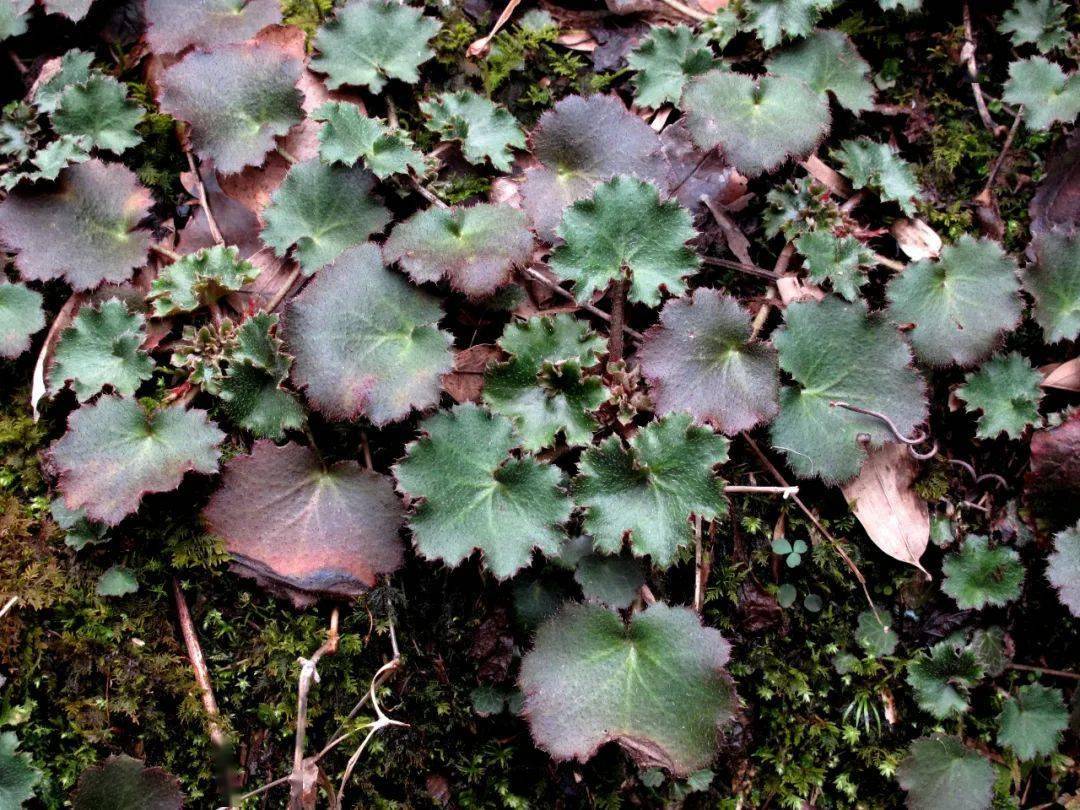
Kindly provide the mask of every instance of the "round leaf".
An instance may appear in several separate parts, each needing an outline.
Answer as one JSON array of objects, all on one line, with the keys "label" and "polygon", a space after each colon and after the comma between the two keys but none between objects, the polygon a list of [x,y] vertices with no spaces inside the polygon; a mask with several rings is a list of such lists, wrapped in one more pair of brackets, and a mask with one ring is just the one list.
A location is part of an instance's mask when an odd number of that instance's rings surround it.
[{"label": "round leaf", "polygon": [[1056,343],[1065,340],[1075,340],[1080,334],[1080,235],[1052,231],[1039,235],[1034,242],[1036,263],[1022,274],[1023,287],[1035,298],[1034,318],[1043,329],[1047,342]]},{"label": "round leaf", "polygon": [[965,540],[959,553],[948,556],[941,567],[945,576],[941,589],[954,599],[961,609],[981,609],[989,605],[1002,606],[1018,598],[1024,575],[1024,569],[1015,550],[1000,546],[989,549],[986,537],[972,535]]},{"label": "round leaf", "polygon": [[874,101],[874,87],[870,79],[870,66],[859,54],[850,38],[840,31],[817,30],[804,40],[774,57],[767,67],[770,73],[803,81],[819,94],[832,92],[840,104],[853,112],[858,113],[872,109]]},{"label": "round leaf", "polygon": [[73,810],[178,810],[183,806],[183,798],[178,781],[162,768],[144,766],[143,762],[124,755],[110,757],[83,772],[80,776],[72,797]]},{"label": "round leaf", "polygon": [[907,810],[990,810],[995,776],[992,764],[978,753],[965,747],[959,737],[936,735],[916,740],[897,770],[897,778],[901,787],[908,793]]},{"label": "round leaf", "polygon": [[45,319],[42,307],[43,298],[40,293],[29,289],[21,284],[13,284],[0,280],[0,357],[13,359],[24,353],[30,346],[30,337],[44,327]]},{"label": "round leaf", "polygon": [[281,10],[279,0],[186,0],[180,14],[174,0],[146,0],[145,11],[147,25],[146,38],[150,49],[158,55],[176,53],[192,46],[208,49],[228,43],[238,43],[251,37],[266,26],[281,22]]},{"label": "round leaf", "polygon": [[1049,688],[1036,684],[1021,686],[1016,696],[1007,700],[999,717],[998,744],[1012,749],[1019,759],[1026,761],[1055,753],[1060,745],[1062,732],[1069,726],[1069,715],[1060,690]]},{"label": "round leaf", "polygon": [[1058,590],[1060,600],[1074,616],[1080,617],[1080,524],[1056,533],[1054,540],[1054,552],[1048,557],[1046,576],[1051,585]]}]

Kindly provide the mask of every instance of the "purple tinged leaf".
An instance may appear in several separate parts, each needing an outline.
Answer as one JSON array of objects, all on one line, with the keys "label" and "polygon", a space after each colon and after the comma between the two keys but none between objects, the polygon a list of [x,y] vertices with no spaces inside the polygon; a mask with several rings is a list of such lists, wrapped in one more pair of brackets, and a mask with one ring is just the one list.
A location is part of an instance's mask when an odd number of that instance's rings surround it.
[{"label": "purple tinged leaf", "polygon": [[147,23],[146,39],[151,50],[159,55],[179,52],[191,46],[206,48],[244,41],[266,26],[281,22],[281,10],[279,0],[186,0],[182,9],[178,9],[175,0],[146,0],[145,14]]}]

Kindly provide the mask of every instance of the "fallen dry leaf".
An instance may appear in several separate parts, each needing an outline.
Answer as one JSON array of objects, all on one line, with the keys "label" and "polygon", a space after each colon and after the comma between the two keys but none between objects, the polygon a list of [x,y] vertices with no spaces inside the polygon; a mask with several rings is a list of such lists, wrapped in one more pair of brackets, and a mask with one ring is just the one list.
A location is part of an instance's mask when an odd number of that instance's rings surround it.
[{"label": "fallen dry leaf", "polygon": [[941,238],[927,223],[919,219],[899,219],[892,225],[891,232],[901,249],[910,259],[917,261],[939,257],[943,244]]},{"label": "fallen dry leaf", "polygon": [[1052,388],[1076,392],[1080,392],[1080,356],[1064,362],[1042,366],[1039,370],[1045,375],[1040,385],[1045,388]]},{"label": "fallen dry leaf", "polygon": [[1073,410],[1067,414],[1062,424],[1052,428],[1033,431],[1030,442],[1031,457],[1029,471],[1025,478],[1024,500],[1036,518],[1057,528],[1074,523],[1080,516],[1080,410]]},{"label": "fallen dry leaf", "polygon": [[785,275],[776,280],[776,287],[782,302],[786,305],[800,301],[819,301],[825,298],[824,290],[811,283],[805,282],[794,275]]},{"label": "fallen dry leaf", "polygon": [[478,344],[460,351],[455,354],[453,371],[443,377],[443,388],[458,403],[469,401],[480,402],[483,385],[483,374],[489,363],[499,358],[501,354],[500,349],[493,344]]},{"label": "fallen dry leaf", "polygon": [[871,451],[858,476],[841,487],[850,507],[870,538],[878,548],[893,558],[916,567],[930,578],[920,561],[929,541],[930,522],[927,504],[914,490],[912,485],[917,475],[917,464],[904,444],[890,443]]}]

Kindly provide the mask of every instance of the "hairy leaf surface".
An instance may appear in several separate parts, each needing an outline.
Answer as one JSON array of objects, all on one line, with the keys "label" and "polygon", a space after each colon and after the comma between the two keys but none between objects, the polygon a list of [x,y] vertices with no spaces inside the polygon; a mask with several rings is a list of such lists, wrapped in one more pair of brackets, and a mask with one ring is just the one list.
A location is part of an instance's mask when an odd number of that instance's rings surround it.
[{"label": "hairy leaf surface", "polygon": [[281,10],[279,0],[186,0],[182,12],[178,13],[175,0],[146,0],[145,11],[147,24],[146,37],[150,49],[159,55],[179,52],[191,46],[209,49],[224,44],[241,42],[253,36],[265,26],[281,22]]},{"label": "hairy leaf surface", "polygon": [[873,265],[873,254],[857,238],[850,236],[838,237],[824,229],[802,234],[796,242],[797,249],[803,256],[811,279],[818,282],[828,281],[832,286],[833,291],[848,301],[856,301],[859,297],[859,289],[866,281],[864,268]]},{"label": "hairy leaf surface", "polygon": [[1015,0],[1013,7],[1004,13],[999,29],[1003,33],[1010,34],[1013,45],[1034,44],[1041,52],[1045,53],[1067,45],[1069,38],[1068,28],[1065,20],[1066,4],[1057,0]]},{"label": "hairy leaf surface", "polygon": [[897,770],[897,778],[901,786],[907,793],[907,807],[911,810],[990,810],[995,778],[994,769],[990,762],[977,752],[966,747],[960,739],[953,736],[936,735],[916,740]]},{"label": "hairy leaf surface", "polygon": [[52,122],[58,134],[80,138],[84,147],[92,147],[120,154],[141,142],[142,137],[134,130],[143,118],[143,108],[129,99],[126,87],[114,78],[102,75],[91,76],[85,83],[69,86],[60,96],[58,107],[52,116]]},{"label": "hairy leaf surface", "polygon": [[982,666],[973,652],[965,648],[954,637],[938,643],[909,662],[907,680],[914,690],[917,703],[922,709],[939,720],[968,711],[968,696],[970,688],[983,677],[984,673]]},{"label": "hairy leaf surface", "polygon": [[0,732],[0,806],[8,810],[18,810],[23,804],[34,796],[34,788],[41,779],[42,774],[33,766],[30,754],[18,751],[19,741],[15,733],[11,731]]},{"label": "hairy leaf surface", "polygon": [[771,49],[777,45],[786,37],[802,37],[809,34],[822,13],[832,7],[836,0],[746,0],[746,24],[757,33],[766,49]]},{"label": "hairy leaf surface", "polygon": [[842,32],[833,30],[818,30],[796,45],[777,54],[768,64],[769,73],[800,80],[822,95],[831,92],[840,104],[856,114],[873,108],[874,88],[870,78],[870,66],[859,54],[850,38]]},{"label": "hairy leaf surface", "polygon": [[966,538],[959,552],[946,558],[942,566],[945,577],[941,589],[954,599],[961,609],[981,609],[988,605],[1002,606],[1018,598],[1024,575],[1024,569],[1015,550],[1002,546],[989,548],[987,537],[973,535]]},{"label": "hairy leaf surface", "polygon": [[333,101],[320,106],[311,116],[314,120],[326,122],[319,131],[320,157],[327,163],[340,163],[350,167],[362,159],[366,167],[381,180],[395,174],[407,174],[410,170],[422,175],[426,168],[423,154],[416,150],[407,132],[390,128],[381,119],[367,117],[356,104]]},{"label": "hairy leaf surface", "polygon": [[1074,72],[1067,75],[1059,65],[1041,56],[1034,56],[1010,64],[1009,77],[1003,88],[1002,98],[1006,103],[1024,106],[1023,120],[1031,128],[1037,130],[1048,130],[1057,122],[1069,123],[1074,121],[1080,113],[1080,74]]},{"label": "hairy leaf surface", "polygon": [[18,357],[30,347],[30,338],[45,326],[45,318],[42,306],[43,299],[41,294],[20,284],[13,284],[0,279],[0,357],[11,359]]},{"label": "hairy leaf surface", "polygon": [[73,810],[165,810],[180,810],[183,804],[183,798],[178,781],[164,769],[157,767],[146,767],[142,761],[123,755],[109,757],[84,771],[80,776],[72,796]]},{"label": "hairy leaf surface", "polygon": [[1033,242],[1037,262],[1022,273],[1023,286],[1035,300],[1034,317],[1043,330],[1047,343],[1057,343],[1063,340],[1075,340],[1080,334],[1080,234],[1069,235],[1058,231],[1050,231],[1038,236]]},{"label": "hairy leaf surface", "polygon": [[1080,617],[1080,524],[1057,533],[1054,537],[1054,552],[1048,556],[1046,575],[1048,580],[1058,591],[1060,600],[1074,616]]},{"label": "hairy leaf surface", "polygon": [[841,170],[855,189],[871,189],[883,200],[896,202],[905,213],[911,216],[915,214],[915,204],[921,193],[911,165],[906,161],[888,144],[877,143],[865,138],[857,140],[844,140],[832,154],[841,165]]},{"label": "hairy leaf surface", "polygon": [[145,337],[145,321],[142,315],[129,313],[126,305],[118,299],[110,299],[95,307],[85,306],[80,309],[71,326],[62,332],[55,350],[54,364],[49,374],[49,388],[55,392],[69,382],[80,401],[86,401],[108,386],[121,395],[133,395],[140,384],[152,376],[155,362],[140,349]]},{"label": "hairy leaf surface", "polygon": [[425,127],[447,141],[460,141],[463,156],[471,163],[482,164],[487,160],[499,171],[508,172],[511,166],[512,148],[525,149],[525,136],[514,116],[504,108],[471,91],[461,91],[453,93],[444,93],[433,100],[420,102],[421,110],[427,118]]},{"label": "hairy leaf surface", "polygon": [[1024,762],[1055,753],[1060,745],[1062,733],[1069,726],[1069,715],[1060,690],[1046,687],[1038,684],[1028,684],[1019,688],[1016,696],[1007,700],[999,717],[998,743],[1011,749]]},{"label": "hairy leaf surface", "polygon": [[284,341],[296,359],[292,377],[316,409],[332,419],[354,419],[363,414],[378,426],[407,417],[413,409],[422,409],[438,403],[441,375],[452,370],[451,337],[436,327],[443,314],[438,302],[384,267],[377,246],[370,243],[349,249],[321,273],[288,305],[283,326]]},{"label": "hairy leaf surface", "polygon": [[184,256],[163,268],[151,284],[151,289],[147,299],[153,302],[154,314],[160,318],[182,312],[191,312],[202,306],[214,304],[225,295],[239,290],[258,276],[260,270],[250,262],[240,258],[238,247],[217,245]]},{"label": "hairy leaf surface", "polygon": [[693,31],[690,27],[681,24],[674,27],[655,26],[627,58],[628,67],[638,73],[634,76],[636,103],[640,106],[656,108],[667,102],[678,104],[687,80],[714,68],[716,61],[708,38]]},{"label": "hairy leaf surface", "polygon": [[718,727],[731,720],[737,698],[723,667],[729,656],[729,646],[717,630],[701,626],[699,618],[687,608],[656,604],[633,616],[626,625],[617,613],[595,605],[568,604],[539,628],[533,649],[523,659],[519,683],[525,697],[524,712],[536,743],[557,759],[588,760],[604,742],[616,741],[643,767],[663,767],[681,777],[708,765],[716,752]]},{"label": "hairy leaf surface", "polygon": [[957,397],[965,402],[969,413],[981,410],[982,414],[978,421],[977,435],[981,438],[993,438],[1004,432],[1009,438],[1019,438],[1026,428],[1041,421],[1038,408],[1042,395],[1040,384],[1044,376],[1016,351],[1006,355],[993,358],[976,371],[965,376],[965,385],[956,390]]}]

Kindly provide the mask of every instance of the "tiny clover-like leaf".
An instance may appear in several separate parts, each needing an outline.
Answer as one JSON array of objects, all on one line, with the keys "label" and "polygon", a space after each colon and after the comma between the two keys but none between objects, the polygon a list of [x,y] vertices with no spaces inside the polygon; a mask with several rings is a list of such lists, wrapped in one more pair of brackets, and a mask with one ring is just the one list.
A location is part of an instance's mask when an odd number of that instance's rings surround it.
[{"label": "tiny clover-like leaf", "polygon": [[305,412],[295,395],[283,387],[292,365],[292,359],[282,352],[282,341],[274,334],[279,317],[261,311],[243,322],[236,331],[235,342],[226,352],[228,363],[226,372],[221,381],[219,396],[223,403],[223,410],[231,420],[257,437],[280,439],[286,430],[302,428],[305,418]]},{"label": "tiny clover-like leaf", "polygon": [[1073,340],[1080,336],[1080,234],[1068,234],[1056,231],[1040,234],[1034,241],[1035,265],[1026,269],[1022,274],[1023,288],[1035,298],[1034,316],[1036,321],[1042,328],[1047,342],[1056,343],[1065,340]]},{"label": "tiny clover-like leaf", "polygon": [[529,564],[533,547],[547,554],[556,554],[563,536],[559,525],[569,520],[572,504],[560,487],[561,471],[528,455],[517,458],[510,453],[520,442],[509,419],[489,413],[469,402],[441,411],[420,423],[424,436],[408,446],[406,458],[393,468],[400,490],[413,500],[419,500],[408,520],[418,551],[423,557],[455,566],[480,548],[486,568],[502,580]]},{"label": "tiny clover-like leaf", "polygon": [[30,338],[45,326],[45,318],[42,306],[43,298],[41,294],[20,284],[13,284],[0,279],[0,358],[14,359],[24,353],[30,346]]},{"label": "tiny clover-like leaf", "polygon": [[441,27],[439,22],[423,14],[420,9],[392,0],[349,0],[337,13],[336,17],[322,26],[317,33],[314,44],[318,54],[311,61],[312,69],[327,75],[327,86],[334,90],[344,85],[368,87],[372,93],[379,93],[389,79],[397,79],[411,84],[419,80],[418,67],[435,54],[428,44]]},{"label": "tiny clover-like leaf", "polygon": [[559,276],[573,281],[575,297],[580,302],[588,300],[593,293],[629,276],[628,298],[632,301],[654,306],[660,304],[662,287],[676,296],[686,288],[683,278],[698,269],[698,259],[685,243],[696,235],[689,212],[675,201],[661,201],[658,190],[651,183],[624,176],[619,176],[596,187],[591,198],[577,201],[565,211],[557,233],[565,242],[554,250],[550,258],[551,269]]},{"label": "tiny clover-like leaf", "polygon": [[48,460],[58,476],[58,487],[69,509],[84,509],[89,519],[116,526],[127,514],[135,513],[144,494],[171,491],[179,486],[186,472],[214,473],[220,453],[218,446],[224,437],[201,410],[186,410],[180,405],[167,406],[149,414],[134,399],[106,396],[91,405],[83,405],[69,417],[68,432],[51,447]]},{"label": "tiny clover-like leaf", "polygon": [[574,481],[575,502],[586,509],[584,525],[600,551],[618,554],[628,536],[630,548],[636,556],[650,555],[655,565],[669,566],[679,549],[694,542],[689,518],[693,515],[711,521],[726,513],[722,481],[714,475],[713,468],[728,459],[728,441],[707,428],[693,426],[689,414],[671,414],[645,426],[625,446],[615,435],[585,451],[581,459],[580,474]]},{"label": "tiny clover-like leaf", "polygon": [[1040,55],[1010,63],[1009,78],[1003,88],[1002,98],[1006,103],[1024,106],[1023,121],[1031,128],[1037,130],[1049,130],[1055,122],[1072,123],[1080,113],[1080,75],[1074,72],[1067,75],[1059,65]]},{"label": "tiny clover-like leaf", "polygon": [[858,618],[858,627],[856,633],[856,639],[860,646],[869,654],[876,656],[889,656],[894,653],[899,639],[895,631],[889,624],[889,617],[881,612],[877,615],[872,611],[863,611]]},{"label": "tiny clover-like leaf", "polygon": [[973,535],[966,538],[959,552],[946,557],[942,567],[945,578],[942,584],[942,590],[954,599],[961,609],[982,609],[988,605],[1002,606],[1018,598],[1024,575],[1024,568],[1017,553],[1012,549],[1001,546],[989,548],[987,537]]},{"label": "tiny clover-like leaf", "polygon": [[859,240],[852,236],[839,237],[824,229],[803,234],[796,242],[796,248],[803,257],[811,279],[817,282],[829,281],[834,292],[849,301],[856,301],[859,296],[859,289],[866,280],[864,268],[873,265],[873,254]]},{"label": "tiny clover-like leaf", "polygon": [[273,44],[259,42],[220,45],[211,51],[193,51],[162,73],[159,96],[160,109],[189,124],[192,144],[199,157],[212,160],[218,171],[225,173],[237,172],[247,166],[259,166],[268,152],[275,148],[276,140],[301,120],[301,92],[296,87],[302,72],[301,62]]},{"label": "tiny clover-like leaf", "polygon": [[93,397],[107,386],[121,395],[133,395],[141,382],[151,378],[155,363],[141,348],[145,335],[145,321],[142,315],[130,313],[123,302],[114,298],[103,302],[97,307],[85,306],[80,308],[71,325],[62,332],[55,350],[54,364],[49,373],[49,389],[58,392],[68,381],[81,402]]},{"label": "tiny clover-like leaf", "polygon": [[145,0],[146,39],[151,51],[159,55],[177,53],[191,46],[208,49],[225,44],[241,42],[250,38],[264,27],[281,22],[281,8],[278,0],[186,0],[182,13],[178,13],[174,0]]},{"label": "tiny clover-like leaf", "polygon": [[395,174],[407,174],[410,170],[422,175],[426,169],[424,157],[415,147],[407,132],[391,128],[380,119],[365,116],[358,105],[346,102],[332,101],[324,104],[314,111],[312,118],[325,123],[319,132],[319,153],[323,161],[351,166],[362,159],[366,167],[381,180]]},{"label": "tiny clover-like leaf", "polygon": [[23,34],[28,30],[28,15],[33,5],[33,0],[0,0],[0,41]]},{"label": "tiny clover-like leaf", "polygon": [[705,150],[720,147],[728,160],[742,173],[753,176],[776,169],[791,157],[807,155],[814,150],[828,131],[831,120],[827,101],[800,80],[778,76],[753,77],[729,71],[712,71],[695,79],[688,87],[682,100],[688,127],[696,143]]},{"label": "tiny clover-like leaf", "polygon": [[347,248],[362,243],[372,234],[382,231],[391,219],[390,214],[371,193],[375,180],[371,173],[363,169],[328,165],[316,158],[293,165],[263,213],[265,225],[260,238],[280,256],[284,256],[295,245],[294,255],[306,274],[310,275],[334,260]]},{"label": "tiny clover-like leaf", "polygon": [[485,404],[494,412],[510,419],[518,431],[523,449],[532,452],[551,445],[561,431],[568,446],[588,444],[598,425],[590,414],[606,400],[606,393],[599,377],[583,375],[582,368],[594,365],[603,349],[603,340],[568,313],[509,323],[498,345],[511,356],[508,361],[489,367],[484,379],[483,396]]},{"label": "tiny clover-like leaf", "polygon": [[907,681],[915,691],[915,697],[920,708],[939,719],[968,711],[968,690],[983,677],[984,671],[974,653],[967,649],[954,637],[935,644],[928,652],[923,652],[908,663]]},{"label": "tiny clover-like leaf", "polygon": [[1036,684],[1029,684],[1019,688],[1017,695],[1007,700],[998,718],[999,728],[997,736],[997,744],[1010,748],[1021,761],[1028,761],[1055,753],[1060,745],[1062,732],[1069,726],[1069,715],[1060,690],[1046,687]]},{"label": "tiny clover-like leaf", "polygon": [[1015,263],[996,242],[964,235],[958,242],[943,249],[939,259],[914,262],[893,278],[888,287],[889,317],[897,324],[915,324],[907,334],[917,357],[924,362],[938,367],[953,364],[969,366],[988,356],[999,342],[1003,333],[1013,328],[1019,321],[1022,311]]},{"label": "tiny clover-like leaf", "polygon": [[992,801],[995,773],[992,764],[979,753],[966,747],[960,739],[953,736],[935,735],[916,740],[897,769],[896,775],[901,788],[907,792],[907,809],[913,810],[989,810]]},{"label": "tiny clover-like leaf", "polygon": [[0,732],[0,806],[6,810],[18,810],[23,804],[34,796],[34,788],[41,779],[41,772],[34,767],[29,754],[18,751],[19,741],[15,733],[10,731]]},{"label": "tiny clover-like leaf", "polygon": [[212,305],[225,295],[239,290],[245,284],[254,280],[260,272],[257,266],[239,257],[239,249],[234,246],[215,245],[184,256],[162,269],[157,278],[152,281],[150,292],[147,298],[153,302],[154,314],[160,318],[182,312],[191,312],[202,306]]},{"label": "tiny clover-like leaf", "polygon": [[142,761],[123,755],[109,757],[102,762],[85,770],[80,776],[72,796],[72,810],[163,810],[181,810],[183,803],[183,798],[178,781],[164,769],[157,767],[146,767]]},{"label": "tiny clover-like leaf", "polygon": [[416,283],[425,283],[445,277],[453,288],[472,297],[489,295],[510,281],[512,268],[527,265],[532,256],[533,237],[527,226],[525,214],[508,204],[481,204],[448,208],[432,207],[419,212],[395,227],[383,247],[383,255],[388,263],[397,262]]},{"label": "tiny clover-like leaf", "polygon": [[999,29],[1003,33],[1010,35],[1013,45],[1033,44],[1043,53],[1065,47],[1069,40],[1069,34],[1065,19],[1066,5],[1059,0],[1015,0],[1013,7],[1004,14]]},{"label": "tiny clover-like leaf", "polygon": [[690,298],[670,299],[661,311],[659,323],[647,332],[639,356],[641,369],[648,381],[655,410],[659,415],[688,410],[698,424],[710,424],[723,433],[733,435],[769,420],[777,413],[778,377],[776,352],[764,343],[750,340],[751,330],[750,316],[733,297],[718,290],[698,288]]},{"label": "tiny clover-like leaf", "polygon": [[15,264],[25,280],[45,280],[62,278],[76,290],[89,290],[104,282],[118,283],[127,280],[135,269],[144,263],[150,242],[150,234],[136,226],[148,214],[152,201],[149,191],[140,184],[133,172],[120,164],[107,164],[95,159],[62,171],[56,190],[43,193],[19,189],[11,193],[0,205],[0,242],[17,253]]},{"label": "tiny clover-like leaf", "polygon": [[83,140],[84,145],[120,154],[141,142],[142,138],[135,130],[143,116],[143,108],[128,98],[126,86],[110,76],[94,75],[84,83],[71,85],[61,93],[58,107],[51,117],[57,134],[77,137]]},{"label": "tiny clover-like leaf", "polygon": [[1004,356],[996,357],[987,362],[977,371],[966,375],[965,384],[956,391],[957,397],[966,403],[968,413],[982,410],[977,426],[977,436],[981,438],[993,438],[1004,432],[1010,438],[1019,438],[1026,428],[1042,421],[1037,408],[1042,397],[1041,381],[1044,376],[1016,351]]},{"label": "tiny clover-like leaf", "polygon": [[1048,556],[1046,576],[1051,585],[1058,590],[1060,600],[1074,616],[1080,617],[1080,523],[1057,533],[1054,537],[1054,552]]},{"label": "tiny clover-like leaf", "polygon": [[640,106],[656,108],[667,102],[678,103],[688,79],[712,69],[716,64],[709,38],[696,33],[688,26],[680,24],[674,27],[656,26],[627,57],[627,63],[630,69],[638,72],[634,77],[636,103]]},{"label": "tiny clover-like leaf", "polygon": [[768,65],[768,71],[774,75],[789,77],[803,81],[821,95],[831,91],[840,104],[855,113],[872,109],[874,101],[874,87],[870,79],[870,66],[859,54],[850,38],[842,32],[833,30],[818,30],[802,41],[772,58]]},{"label": "tiny clover-like leaf", "polygon": [[786,309],[786,325],[774,335],[781,368],[792,376],[794,384],[780,389],[780,413],[772,426],[772,444],[785,452],[789,464],[799,477],[819,476],[827,482],[845,481],[857,475],[867,455],[858,438],[865,433],[873,447],[896,439],[883,420],[832,404],[841,402],[886,415],[904,435],[909,437],[927,413],[923,379],[911,366],[911,352],[897,330],[875,317],[868,317],[864,303],[847,304],[832,296],[819,302],[797,302]]},{"label": "tiny clover-like leaf", "polygon": [[289,303],[283,323],[283,338],[295,360],[292,375],[316,410],[333,419],[353,419],[365,414],[376,426],[404,418],[414,409],[422,409],[438,403],[441,376],[452,371],[451,336],[436,328],[442,313],[438,302],[383,266],[378,247],[370,243],[347,250]]},{"label": "tiny clover-like leaf", "polygon": [[882,200],[896,202],[904,212],[910,216],[915,214],[915,205],[921,193],[911,165],[889,144],[877,143],[864,138],[856,140],[845,140],[830,154],[840,163],[842,172],[856,189],[869,189],[875,192]]},{"label": "tiny clover-like leaf", "polygon": [[562,99],[542,115],[530,136],[533,155],[542,165],[526,169],[521,189],[522,203],[540,237],[552,242],[565,208],[575,201],[589,196],[596,185],[620,174],[634,175],[644,179],[662,176],[664,168],[660,139],[654,130],[640,118],[628,110],[617,96],[597,94],[587,97],[571,96]]},{"label": "tiny clover-like leaf", "polygon": [[447,141],[460,140],[463,156],[472,164],[481,164],[488,159],[497,170],[510,171],[512,156],[511,148],[524,149],[525,136],[517,121],[510,112],[472,91],[460,91],[455,93],[444,93],[435,99],[420,102],[420,107],[426,118],[425,127]]},{"label": "tiny clover-like leaf", "polygon": [[745,0],[746,22],[749,28],[755,31],[766,49],[771,49],[787,37],[799,38],[809,34],[820,17],[822,12],[830,9],[836,0]]},{"label": "tiny clover-like leaf", "polygon": [[724,667],[731,647],[716,629],[703,627],[693,610],[657,603],[632,616],[626,624],[618,614],[600,606],[569,603],[538,629],[533,648],[523,659],[518,683],[525,696],[524,711],[535,742],[557,760],[575,759],[585,762],[605,743],[616,741],[643,767],[663,767],[682,777],[708,765],[716,754],[718,727],[730,721],[738,700]]},{"label": "tiny clover-like leaf", "polygon": [[313,450],[291,442],[280,447],[264,440],[256,442],[250,455],[236,456],[224,464],[221,484],[202,514],[210,531],[224,539],[240,573],[285,591],[298,603],[311,601],[316,595],[356,596],[376,583],[377,577],[400,568],[404,552],[398,533],[404,522],[404,509],[390,478],[365,469],[351,459],[324,466]]}]

